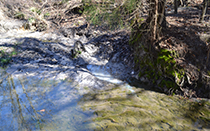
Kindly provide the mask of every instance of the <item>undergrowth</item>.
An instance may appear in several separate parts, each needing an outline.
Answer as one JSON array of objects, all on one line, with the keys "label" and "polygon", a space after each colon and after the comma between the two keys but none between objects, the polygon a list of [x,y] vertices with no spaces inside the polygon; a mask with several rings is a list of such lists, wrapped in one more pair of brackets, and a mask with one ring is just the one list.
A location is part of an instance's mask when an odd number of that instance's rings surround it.
[{"label": "undergrowth", "polygon": [[10,63],[13,56],[17,55],[17,52],[15,51],[13,51],[9,53],[4,50],[0,50],[0,67],[3,67],[4,68]]},{"label": "undergrowth", "polygon": [[90,0],[84,0],[82,1],[84,8],[84,15],[89,22],[95,25],[105,26],[109,28],[110,29],[120,29],[129,27],[134,19],[135,19],[137,10],[139,9],[141,1],[139,0],[121,0],[117,1],[113,0],[101,1],[98,2]]},{"label": "undergrowth", "polygon": [[174,51],[170,51],[166,49],[160,49],[156,58],[152,60],[150,58],[150,53],[145,48],[144,50],[147,55],[143,55],[145,56],[143,58],[139,58],[137,53],[135,59],[135,63],[137,67],[140,67],[139,77],[145,76],[150,82],[151,80],[153,84],[158,86],[162,88],[173,89],[178,89],[179,86],[183,77],[185,77],[185,71],[177,65],[175,60]]}]

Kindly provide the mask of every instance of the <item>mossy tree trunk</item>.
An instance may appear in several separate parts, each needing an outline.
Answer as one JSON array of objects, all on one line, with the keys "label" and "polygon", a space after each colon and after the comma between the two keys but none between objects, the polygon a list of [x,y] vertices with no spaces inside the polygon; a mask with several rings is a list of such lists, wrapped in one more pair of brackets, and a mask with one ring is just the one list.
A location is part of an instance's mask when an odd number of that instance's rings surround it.
[{"label": "mossy tree trunk", "polygon": [[[151,52],[154,52],[150,49],[153,48],[156,41],[159,40],[161,33],[163,28],[166,28],[165,8],[165,0],[150,0],[149,2],[150,8],[148,16],[144,24],[143,23],[139,30],[141,31],[142,29],[147,31],[145,38],[147,42],[148,48]],[[142,31],[141,33],[143,33]],[[145,25],[147,26],[144,26]]]},{"label": "mossy tree trunk", "polygon": [[[166,28],[165,8],[165,4],[166,0],[151,0],[147,1],[149,3],[149,7],[148,16],[145,22],[144,23],[140,23],[136,22],[135,26],[133,28],[131,44],[132,44],[134,50],[136,67],[137,70],[141,70],[144,72],[141,66],[144,65],[148,65],[148,63],[155,65],[156,64],[154,64],[157,59],[159,50],[156,45],[156,44],[160,38],[162,33],[162,29]],[[143,68],[148,68],[144,66]]]},{"label": "mossy tree trunk", "polygon": [[165,4],[166,0],[150,0],[148,1],[149,5],[149,9],[148,16],[145,22],[141,24],[141,23],[136,22],[135,26],[133,28],[132,38],[133,40],[133,44],[137,44],[142,43],[142,40],[144,44],[143,46],[149,49],[151,49],[151,48],[158,39],[159,39],[163,28],[166,28],[165,8]]}]

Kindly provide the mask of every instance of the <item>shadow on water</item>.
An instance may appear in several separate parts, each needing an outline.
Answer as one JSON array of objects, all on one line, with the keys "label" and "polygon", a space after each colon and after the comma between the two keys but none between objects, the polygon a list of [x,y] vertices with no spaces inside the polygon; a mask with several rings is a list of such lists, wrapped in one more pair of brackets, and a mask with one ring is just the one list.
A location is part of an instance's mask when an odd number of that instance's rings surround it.
[{"label": "shadow on water", "polygon": [[1,113],[0,122],[0,131],[13,131],[18,130],[22,131],[39,130],[82,130],[93,130],[92,123],[90,118],[93,116],[92,111],[83,111],[77,104],[78,100],[82,97],[77,90],[72,88],[70,81],[50,81],[34,78],[20,78],[16,79],[9,76],[0,84],[0,115]]}]

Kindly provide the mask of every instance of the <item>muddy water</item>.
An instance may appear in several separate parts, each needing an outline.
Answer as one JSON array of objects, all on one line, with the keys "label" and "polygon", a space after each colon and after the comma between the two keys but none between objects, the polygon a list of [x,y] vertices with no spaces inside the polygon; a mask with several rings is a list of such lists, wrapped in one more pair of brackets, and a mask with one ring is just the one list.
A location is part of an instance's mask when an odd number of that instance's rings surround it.
[{"label": "muddy water", "polygon": [[[170,96],[149,90],[128,86],[128,84],[114,78],[107,72],[104,73],[107,80],[114,79],[115,83],[112,81],[108,81],[114,83],[109,85],[114,88],[103,90],[91,90],[87,87],[81,87],[72,81],[67,79],[63,80],[47,80],[43,78],[33,77],[14,78],[1,71],[0,96],[0,131],[14,131],[18,130],[23,131],[35,130],[60,131],[112,130],[111,131],[117,130],[121,131],[124,130],[128,131],[135,130],[204,130],[210,130],[210,103],[204,100],[193,100],[181,99],[177,96]],[[89,70],[95,75],[101,76],[97,78],[103,79],[103,71],[99,67],[88,66]]]}]

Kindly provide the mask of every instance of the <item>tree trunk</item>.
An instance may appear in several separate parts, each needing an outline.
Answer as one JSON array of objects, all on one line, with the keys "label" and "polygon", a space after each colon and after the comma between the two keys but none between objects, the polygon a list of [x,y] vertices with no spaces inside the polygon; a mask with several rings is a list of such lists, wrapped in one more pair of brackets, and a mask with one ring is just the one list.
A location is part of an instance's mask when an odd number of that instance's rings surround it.
[{"label": "tree trunk", "polygon": [[203,21],[207,10],[208,4],[208,0],[204,0],[203,3],[202,13],[200,17],[200,20],[198,21],[202,22]]},{"label": "tree trunk", "polygon": [[174,0],[174,14],[177,14],[178,4],[177,0]]},{"label": "tree trunk", "polygon": [[148,16],[145,22],[141,24],[136,21],[133,27],[132,38],[132,44],[137,45],[141,42],[143,47],[148,49],[151,53],[155,52],[154,49],[154,45],[160,37],[162,30],[162,29],[166,28],[165,8],[165,1],[167,0],[149,0],[149,9]]},{"label": "tree trunk", "polygon": [[[152,72],[152,74],[156,74],[157,73],[152,71],[160,69],[156,66],[157,57],[158,59],[159,48],[156,44],[160,38],[162,34],[162,29],[166,28],[165,8],[165,4],[166,0],[148,0],[149,7],[148,16],[145,22],[141,24],[136,21],[136,23],[133,29],[132,34],[131,43],[130,43],[133,47],[134,52],[135,70],[142,72],[138,75],[141,75],[141,73],[145,75],[151,75],[151,74],[147,72]],[[144,67],[142,69],[141,65],[142,66]]]},{"label": "tree trunk", "polygon": [[154,17],[155,15],[154,19],[154,23],[153,32],[153,39],[156,40],[157,32],[157,26],[158,22],[157,24],[158,20],[158,0],[155,0],[155,12]]},{"label": "tree trunk", "polygon": [[[161,29],[166,27],[165,10],[165,0],[150,0],[150,9],[148,17],[146,21],[146,23],[149,23],[150,30],[151,36],[155,39],[153,40],[159,39],[160,33],[161,33]],[[159,3],[156,3],[157,2]]]}]

